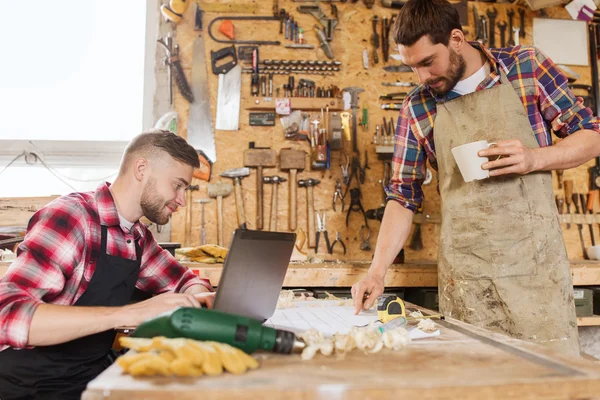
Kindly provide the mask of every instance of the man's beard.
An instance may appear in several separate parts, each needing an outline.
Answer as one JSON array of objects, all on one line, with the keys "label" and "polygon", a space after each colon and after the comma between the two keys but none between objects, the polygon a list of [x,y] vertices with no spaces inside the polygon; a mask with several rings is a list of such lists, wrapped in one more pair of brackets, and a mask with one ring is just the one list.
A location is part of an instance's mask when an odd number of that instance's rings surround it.
[{"label": "man's beard", "polygon": [[[448,76],[442,77],[426,82],[426,84],[434,96],[443,96],[453,89],[459,81],[463,78],[466,68],[466,63],[463,56],[456,53],[454,50],[450,49],[450,63],[448,71]],[[430,86],[431,84],[435,84],[441,81],[445,82],[438,89]]]},{"label": "man's beard", "polygon": [[169,220],[171,214],[163,214],[167,203],[156,194],[156,180],[151,178],[150,179],[143,189],[140,205],[144,216],[150,220],[150,221],[159,225],[165,225]]}]

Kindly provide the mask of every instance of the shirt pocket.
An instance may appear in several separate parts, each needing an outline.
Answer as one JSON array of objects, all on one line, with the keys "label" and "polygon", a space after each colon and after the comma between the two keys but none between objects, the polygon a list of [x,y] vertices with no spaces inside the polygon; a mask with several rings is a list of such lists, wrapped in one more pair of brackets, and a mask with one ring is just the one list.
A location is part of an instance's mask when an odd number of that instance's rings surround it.
[{"label": "shirt pocket", "polygon": [[453,233],[451,242],[452,246],[453,271],[457,279],[471,280],[486,279],[493,279],[523,276],[531,276],[536,274],[538,258],[530,212],[525,211],[511,210],[509,205],[497,208],[481,207],[453,213],[451,220]]}]

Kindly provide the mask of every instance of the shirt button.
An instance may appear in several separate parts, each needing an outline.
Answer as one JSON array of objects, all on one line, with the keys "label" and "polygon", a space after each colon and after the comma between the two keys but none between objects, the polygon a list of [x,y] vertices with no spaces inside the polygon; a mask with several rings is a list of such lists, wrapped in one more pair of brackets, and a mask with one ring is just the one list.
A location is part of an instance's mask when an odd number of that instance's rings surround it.
[{"label": "shirt button", "polygon": [[127,243],[130,244],[131,242],[130,238],[129,240],[128,238]]}]

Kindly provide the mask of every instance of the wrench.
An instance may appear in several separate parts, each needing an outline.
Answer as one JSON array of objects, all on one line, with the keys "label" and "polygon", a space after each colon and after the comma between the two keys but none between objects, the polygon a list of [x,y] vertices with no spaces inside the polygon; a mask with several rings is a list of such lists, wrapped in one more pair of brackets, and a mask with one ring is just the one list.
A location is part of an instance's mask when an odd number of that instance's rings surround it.
[{"label": "wrench", "polygon": [[514,27],[513,30],[514,36],[514,40],[515,46],[518,46],[519,44],[520,28],[518,27]]},{"label": "wrench", "polygon": [[498,23],[497,25],[500,31],[500,43],[502,48],[504,48],[506,45],[506,33],[507,23],[505,22],[501,22],[503,23]]},{"label": "wrench", "polygon": [[489,45],[490,49],[495,47],[495,36],[496,18],[498,13],[495,7],[494,7],[490,10],[488,9],[486,13],[488,17],[489,21]]},{"label": "wrench", "polygon": [[525,38],[525,10],[524,8],[520,8],[519,10],[520,18],[520,36],[521,38]]},{"label": "wrench", "polygon": [[486,17],[485,16],[481,16],[480,18],[481,30],[483,36],[482,36],[481,40],[482,44],[487,44],[488,40],[488,22]]},{"label": "wrench", "polygon": [[508,27],[509,38],[508,41],[508,46],[515,46],[515,41],[512,36],[512,34],[514,31],[514,26],[513,22],[514,22],[513,18],[515,13],[513,9],[509,9],[508,11],[507,9]]}]

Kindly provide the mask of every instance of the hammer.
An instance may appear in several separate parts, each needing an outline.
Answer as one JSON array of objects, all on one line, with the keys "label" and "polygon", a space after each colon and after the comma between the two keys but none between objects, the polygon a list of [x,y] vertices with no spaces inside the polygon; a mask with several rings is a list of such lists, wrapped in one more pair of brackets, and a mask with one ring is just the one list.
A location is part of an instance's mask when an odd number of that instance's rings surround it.
[{"label": "hammer", "polygon": [[210,203],[212,200],[208,198],[200,198],[202,199],[195,200],[194,203],[201,204],[201,219],[200,240],[200,245],[205,245],[206,243],[205,217],[205,204]]},{"label": "hammer", "polygon": [[217,206],[218,228],[218,245],[223,247],[223,198],[228,196],[232,191],[232,187],[229,183],[217,182],[219,183],[208,184],[208,195],[213,198],[217,198]]},{"label": "hammer", "polygon": [[234,182],[234,187],[236,202],[237,216],[239,227],[242,229],[247,229],[245,217],[242,189],[241,183],[241,179],[251,174],[249,168],[238,168],[236,169],[230,169],[223,172],[220,176],[225,177],[232,178]]},{"label": "hammer", "polygon": [[262,230],[263,226],[263,174],[262,176],[263,167],[275,167],[277,163],[277,154],[275,150],[268,148],[256,148],[254,142],[250,142],[248,149],[244,151],[244,165],[247,167],[257,168],[257,202],[256,225],[256,230]]},{"label": "hammer", "polygon": [[285,178],[277,176],[268,176],[263,178],[264,183],[269,184],[273,184],[273,187],[271,204],[270,225],[269,230],[273,232],[277,231],[277,199],[278,187],[280,183],[288,181]]},{"label": "hammer", "polygon": [[307,209],[308,231],[309,240],[308,241],[308,248],[315,248],[315,237],[316,233],[315,224],[314,205],[313,200],[313,187],[319,184],[321,181],[310,178],[305,180],[299,180],[298,183],[299,187],[307,187]]}]

